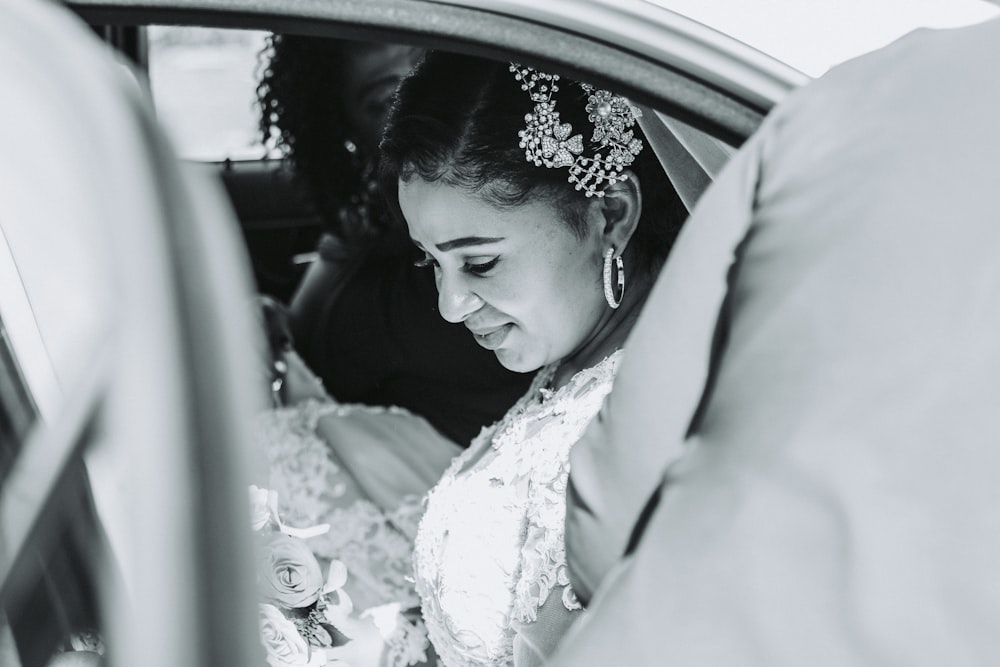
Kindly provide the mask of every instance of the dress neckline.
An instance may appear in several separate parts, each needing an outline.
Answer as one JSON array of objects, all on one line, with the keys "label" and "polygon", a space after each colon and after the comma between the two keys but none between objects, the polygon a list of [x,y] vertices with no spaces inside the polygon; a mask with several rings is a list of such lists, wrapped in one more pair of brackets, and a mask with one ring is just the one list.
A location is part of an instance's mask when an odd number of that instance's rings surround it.
[{"label": "dress neckline", "polygon": [[507,442],[514,438],[514,432],[522,431],[517,425],[523,425],[529,414],[532,419],[540,420],[549,414],[558,413],[563,403],[582,394],[594,382],[613,375],[623,351],[618,349],[596,364],[580,370],[563,385],[555,389],[547,387],[558,367],[558,362],[546,366],[538,371],[528,390],[507,412],[500,420],[490,427],[484,429],[465,452],[454,460],[452,467],[446,474],[458,476],[475,472],[497,455]]},{"label": "dress neckline", "polygon": [[619,348],[594,365],[586,367],[574,373],[567,382],[556,388],[551,388],[551,383],[559,368],[561,362],[556,362],[542,368],[536,375],[535,379],[529,389],[522,397],[512,410],[505,415],[504,419],[523,403],[525,409],[521,410],[522,414],[533,405],[541,405],[571,395],[576,395],[595,379],[612,373],[623,351]]}]

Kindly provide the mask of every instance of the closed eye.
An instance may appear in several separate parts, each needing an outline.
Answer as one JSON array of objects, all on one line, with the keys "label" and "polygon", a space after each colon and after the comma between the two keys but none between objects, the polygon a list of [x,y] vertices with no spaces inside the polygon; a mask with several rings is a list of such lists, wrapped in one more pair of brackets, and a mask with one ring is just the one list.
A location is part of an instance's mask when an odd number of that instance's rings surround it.
[{"label": "closed eye", "polygon": [[486,274],[494,268],[498,263],[501,257],[497,256],[490,260],[482,263],[465,262],[462,270],[475,275],[482,276]]},{"label": "closed eye", "polygon": [[[462,268],[463,271],[477,276],[483,276],[490,272],[500,261],[499,255],[485,262],[478,262],[466,261]],[[439,266],[439,262],[426,252],[424,256],[414,261],[413,266],[420,268],[435,268]]]},{"label": "closed eye", "polygon": [[413,265],[418,268],[430,268],[438,266],[438,262],[430,255],[425,253],[423,257],[418,259],[414,261]]}]

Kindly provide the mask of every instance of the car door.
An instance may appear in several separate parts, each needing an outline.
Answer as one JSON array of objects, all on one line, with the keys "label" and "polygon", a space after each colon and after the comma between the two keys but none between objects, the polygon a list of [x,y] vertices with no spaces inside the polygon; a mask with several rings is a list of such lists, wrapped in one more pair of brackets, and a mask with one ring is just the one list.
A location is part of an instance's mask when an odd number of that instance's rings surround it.
[{"label": "car door", "polygon": [[17,104],[0,109],[0,182],[0,385],[2,456],[0,476],[0,661],[5,665],[44,665],[63,649],[95,648],[101,636],[111,664],[184,665],[251,664],[257,659],[246,529],[246,470],[242,452],[245,418],[260,402],[249,270],[224,197],[214,184],[182,168],[163,139],[136,78],[71,14],[53,3],[13,0],[0,6],[0,79]]}]

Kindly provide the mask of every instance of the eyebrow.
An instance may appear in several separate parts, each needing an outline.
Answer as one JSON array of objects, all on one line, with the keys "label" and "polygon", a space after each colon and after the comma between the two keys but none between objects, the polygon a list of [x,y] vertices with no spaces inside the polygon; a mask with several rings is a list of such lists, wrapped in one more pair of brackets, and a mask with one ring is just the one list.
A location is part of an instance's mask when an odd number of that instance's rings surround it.
[{"label": "eyebrow", "polygon": [[502,237],[474,237],[464,237],[440,243],[435,246],[439,251],[446,252],[458,248],[494,243],[504,240]]}]

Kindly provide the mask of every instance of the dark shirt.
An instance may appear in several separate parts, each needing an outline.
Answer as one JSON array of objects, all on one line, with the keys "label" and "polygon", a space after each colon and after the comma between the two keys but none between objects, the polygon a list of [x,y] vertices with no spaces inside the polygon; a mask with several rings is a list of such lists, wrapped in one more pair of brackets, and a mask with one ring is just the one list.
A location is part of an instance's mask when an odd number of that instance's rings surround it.
[{"label": "dark shirt", "polygon": [[465,447],[483,427],[497,421],[527,389],[533,374],[511,372],[501,366],[493,353],[478,346],[465,326],[446,322],[438,312],[433,270],[413,266],[409,251],[368,257],[333,299],[321,309],[317,323],[300,353],[322,379],[328,392],[339,401],[404,407],[428,420],[438,431]]}]

